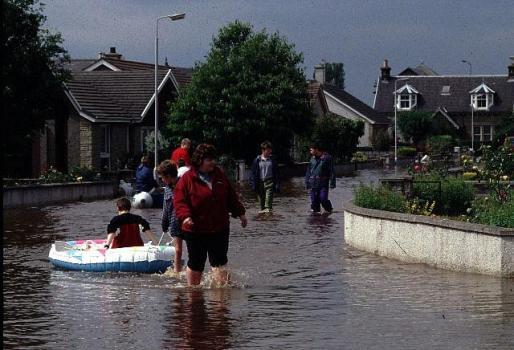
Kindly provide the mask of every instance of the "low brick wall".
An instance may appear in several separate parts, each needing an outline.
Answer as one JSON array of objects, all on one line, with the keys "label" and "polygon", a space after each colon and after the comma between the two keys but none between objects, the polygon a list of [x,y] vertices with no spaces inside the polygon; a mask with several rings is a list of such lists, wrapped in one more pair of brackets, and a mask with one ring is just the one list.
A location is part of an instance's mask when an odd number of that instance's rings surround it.
[{"label": "low brick wall", "polygon": [[50,204],[73,201],[92,200],[106,198],[112,198],[116,195],[118,185],[112,181],[104,181],[100,182],[89,182],[73,183],[51,184],[26,185],[7,187],[3,187],[3,208],[13,208],[31,206],[42,206]]},{"label": "low brick wall", "polygon": [[356,248],[382,256],[399,260],[410,263],[421,263],[440,268],[456,271],[477,273],[514,278],[514,229],[509,229],[438,218],[368,209],[355,206],[352,202],[346,202],[344,206],[344,236],[346,243]]}]

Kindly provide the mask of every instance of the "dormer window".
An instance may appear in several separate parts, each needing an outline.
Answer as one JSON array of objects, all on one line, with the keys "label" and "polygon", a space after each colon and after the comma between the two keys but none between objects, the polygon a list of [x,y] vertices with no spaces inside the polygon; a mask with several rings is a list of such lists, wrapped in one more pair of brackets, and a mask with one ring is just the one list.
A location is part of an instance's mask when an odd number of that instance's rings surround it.
[{"label": "dormer window", "polygon": [[399,110],[412,110],[417,104],[417,96],[419,93],[415,88],[408,84],[407,84],[393,92],[396,96],[396,108]]},{"label": "dormer window", "polygon": [[494,103],[494,97],[495,91],[493,90],[484,83],[481,84],[481,85],[469,92],[471,96],[471,103],[474,110],[488,110]]}]

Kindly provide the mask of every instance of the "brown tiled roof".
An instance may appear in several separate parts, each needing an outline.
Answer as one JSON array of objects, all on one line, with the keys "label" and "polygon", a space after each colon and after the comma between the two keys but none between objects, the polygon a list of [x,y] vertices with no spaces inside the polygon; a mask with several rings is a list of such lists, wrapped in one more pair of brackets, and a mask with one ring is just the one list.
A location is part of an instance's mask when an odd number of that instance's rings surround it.
[{"label": "brown tiled roof", "polygon": [[[416,110],[432,112],[436,111],[439,107],[444,108],[450,113],[458,114],[462,113],[466,114],[470,112],[470,96],[469,92],[483,83],[487,85],[495,91],[494,100],[494,104],[487,113],[490,114],[503,114],[512,111],[514,103],[514,81],[508,81],[507,75],[459,76],[439,75],[441,76],[413,76],[391,77],[389,81],[380,80],[378,85],[375,103],[375,110],[383,114],[392,113],[394,110],[393,106],[394,96],[394,80],[400,78],[408,78],[408,81],[403,81],[397,84],[397,88],[402,87],[406,83],[412,86],[419,92]],[[443,86],[449,86],[449,94],[441,94]]]},{"label": "brown tiled roof", "polygon": [[[121,59],[109,58],[102,58],[104,59],[95,60],[91,65],[99,60],[103,60],[113,65],[123,71],[154,71],[155,65],[150,63],[140,62]],[[163,69],[166,70],[171,69],[179,85],[179,88],[183,88],[185,86],[190,83],[192,75],[192,68],[175,67],[162,65],[159,65],[159,70]]]},{"label": "brown tiled roof", "polygon": [[379,124],[389,124],[389,119],[386,117],[378,113],[372,108],[354,96],[342,89],[336,86],[329,84],[323,84],[322,89],[340,101],[376,123]]},{"label": "brown tiled roof", "polygon": [[[140,71],[107,71],[77,72],[73,73],[72,78],[66,85],[71,94],[80,106],[81,110],[93,118],[97,119],[114,120],[112,119],[132,121],[141,119],[141,115],[154,93],[154,72],[149,70],[142,70]],[[161,82],[168,71],[163,70],[159,70],[158,82]]]}]

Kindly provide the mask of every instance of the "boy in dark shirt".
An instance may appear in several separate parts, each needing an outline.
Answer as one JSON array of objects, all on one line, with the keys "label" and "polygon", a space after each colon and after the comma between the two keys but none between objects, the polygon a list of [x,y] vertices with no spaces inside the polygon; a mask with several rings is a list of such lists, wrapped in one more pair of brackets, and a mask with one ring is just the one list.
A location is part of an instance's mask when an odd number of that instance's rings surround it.
[{"label": "boy in dark shirt", "polygon": [[144,242],[141,238],[139,224],[144,228],[142,230],[148,238],[152,240],[152,243],[156,245],[158,242],[156,238],[150,229],[149,223],[139,215],[130,214],[131,202],[126,198],[119,198],[116,202],[118,213],[110,222],[107,228],[107,241],[104,247],[106,248],[120,248],[134,246],[143,246]]}]

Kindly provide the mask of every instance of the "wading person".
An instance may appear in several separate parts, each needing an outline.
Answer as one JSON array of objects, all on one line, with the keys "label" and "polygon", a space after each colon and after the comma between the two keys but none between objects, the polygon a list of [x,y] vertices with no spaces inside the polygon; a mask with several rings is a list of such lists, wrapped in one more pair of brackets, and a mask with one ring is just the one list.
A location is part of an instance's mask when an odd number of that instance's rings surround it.
[{"label": "wading person", "polygon": [[331,213],[333,209],[331,202],[328,198],[329,192],[329,186],[332,190],[336,185],[336,180],[333,161],[332,157],[326,152],[325,152],[316,145],[311,145],[310,150],[311,158],[307,168],[305,179],[305,184],[307,189],[310,189],[311,207],[311,211],[315,214],[320,214],[320,206],[322,206],[326,213]]},{"label": "wading person", "polygon": [[247,221],[245,214],[245,209],[226,176],[216,164],[216,152],[214,146],[207,144],[200,144],[195,150],[192,157],[192,168],[181,177],[176,186],[174,194],[174,203],[176,215],[180,223],[186,242],[189,257],[187,265],[186,276],[189,285],[196,285],[200,284],[207,256],[213,271],[213,277],[218,284],[222,285],[228,283],[228,272],[225,267],[228,261],[227,255],[229,243],[229,234],[230,216],[239,217],[242,227],[246,227]]},{"label": "wading person", "polygon": [[279,182],[278,165],[272,154],[272,145],[269,141],[265,141],[260,144],[261,154],[256,157],[253,162],[251,168],[251,176],[250,181],[253,191],[256,192],[260,203],[260,213],[271,213],[272,211],[273,193],[279,191]]},{"label": "wading person", "polygon": [[182,236],[178,222],[176,218],[173,202],[173,189],[176,184],[178,179],[176,166],[168,160],[165,160],[158,166],[157,171],[161,179],[165,186],[164,193],[164,198],[162,218],[161,222],[162,232],[168,232],[173,239],[173,244],[175,249],[174,264],[174,272],[179,273],[182,268],[182,246],[183,248]]},{"label": "wading person", "polygon": [[191,145],[191,140],[187,138],[183,138],[181,142],[180,146],[175,149],[172,153],[170,159],[170,160],[176,164],[179,164],[179,160],[183,160],[186,166],[190,166],[191,165],[191,161],[189,152]]},{"label": "wading person", "polygon": [[119,248],[135,246],[143,246],[144,244],[140,234],[140,229],[139,227],[141,224],[143,233],[156,245],[158,242],[151,230],[148,222],[140,216],[130,213],[131,203],[127,198],[121,198],[116,201],[116,205],[118,213],[110,222],[107,228],[107,241],[104,248]]}]

